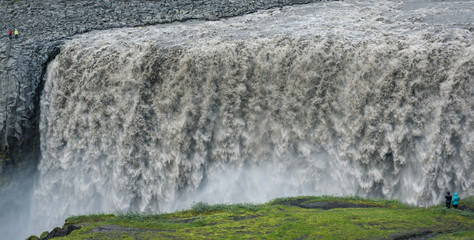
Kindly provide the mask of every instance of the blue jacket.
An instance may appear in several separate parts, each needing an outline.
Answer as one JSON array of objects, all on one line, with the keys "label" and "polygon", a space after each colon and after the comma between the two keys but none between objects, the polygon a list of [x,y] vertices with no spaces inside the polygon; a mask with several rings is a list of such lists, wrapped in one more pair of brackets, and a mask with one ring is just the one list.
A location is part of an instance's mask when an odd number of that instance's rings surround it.
[{"label": "blue jacket", "polygon": [[458,193],[455,193],[453,198],[452,201],[453,206],[454,205],[458,205],[459,204],[460,196],[459,198]]}]

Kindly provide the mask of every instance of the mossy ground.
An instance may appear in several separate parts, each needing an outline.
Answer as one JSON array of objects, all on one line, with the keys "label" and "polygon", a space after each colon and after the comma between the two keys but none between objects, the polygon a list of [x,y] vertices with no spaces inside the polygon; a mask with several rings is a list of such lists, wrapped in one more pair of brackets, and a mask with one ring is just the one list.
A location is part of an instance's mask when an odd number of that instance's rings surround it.
[{"label": "mossy ground", "polygon": [[[119,215],[103,214],[70,217],[66,220],[66,224],[80,224],[84,226],[69,235],[58,239],[391,239],[406,236],[432,235],[437,239],[474,239],[474,216],[472,212],[445,208],[441,205],[427,208],[408,206],[394,200],[372,200],[355,197],[344,197],[340,198],[323,196],[324,197],[301,197],[276,199],[266,204],[239,204],[227,205],[223,204],[211,205],[203,203],[195,204],[191,210],[157,215],[146,215],[137,213],[117,214]],[[304,208],[298,205],[310,204],[316,202],[353,204],[352,207],[337,208],[339,204],[334,204],[335,209],[323,210],[319,208]],[[472,197],[464,200],[469,204],[474,202]]]}]

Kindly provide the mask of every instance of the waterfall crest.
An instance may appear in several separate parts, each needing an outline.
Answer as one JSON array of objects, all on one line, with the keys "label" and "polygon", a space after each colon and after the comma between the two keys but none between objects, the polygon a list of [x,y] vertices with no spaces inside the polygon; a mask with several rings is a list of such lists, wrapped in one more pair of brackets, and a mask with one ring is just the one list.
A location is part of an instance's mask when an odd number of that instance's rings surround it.
[{"label": "waterfall crest", "polygon": [[[193,22],[86,34],[68,42],[49,66],[42,102],[41,117],[42,159],[39,167],[41,175],[35,194],[35,211],[38,216],[50,216],[54,212],[59,219],[76,214],[124,211],[163,212],[188,207],[193,202],[263,202],[275,197],[293,195],[356,195],[400,199],[405,202],[421,205],[436,204],[447,189],[473,195],[474,178],[474,49],[472,32],[455,28],[436,32],[408,22],[389,22],[386,13],[395,3],[382,2],[371,7],[346,4],[337,9],[343,13],[335,14],[331,4],[302,6],[260,12],[253,15],[213,22]],[[323,18],[333,17],[331,27]],[[354,23],[354,18],[367,20]]]}]

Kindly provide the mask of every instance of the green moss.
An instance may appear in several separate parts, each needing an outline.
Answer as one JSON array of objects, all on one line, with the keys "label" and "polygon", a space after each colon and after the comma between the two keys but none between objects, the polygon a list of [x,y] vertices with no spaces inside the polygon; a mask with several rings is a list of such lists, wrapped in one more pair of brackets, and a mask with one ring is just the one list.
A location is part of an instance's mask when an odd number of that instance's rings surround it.
[{"label": "green moss", "polygon": [[[378,200],[373,200],[356,197],[304,197],[276,199],[267,204],[221,204],[211,205],[204,203],[197,203],[189,210],[157,215],[147,215],[133,212],[115,215],[103,215],[80,216],[68,219],[69,222],[86,223],[84,227],[61,239],[250,239],[360,239],[391,238],[423,232],[439,233],[441,234],[450,233],[449,237],[456,234],[463,237],[472,238],[474,227],[474,220],[472,216],[464,215],[463,211],[450,209],[444,211],[438,206],[427,208],[407,206],[396,201]],[[291,205],[296,201],[334,201],[363,204],[374,206],[369,208],[339,208],[328,210],[303,208]],[[110,232],[93,232],[100,226],[104,229],[110,228]]]},{"label": "green moss", "polygon": [[288,205],[288,204],[296,201],[300,201],[305,200],[301,203],[322,202],[342,202],[354,204],[367,205],[377,207],[403,208],[414,207],[404,204],[397,200],[377,199],[369,199],[356,196],[334,197],[336,196],[299,196],[301,197],[296,197],[278,198],[273,200],[268,204],[279,205],[277,204],[284,205]]},{"label": "green moss", "polygon": [[90,215],[76,216],[72,216],[66,219],[66,224],[89,223],[105,221],[111,219],[115,217],[113,214],[92,214]]},{"label": "green moss", "polygon": [[470,196],[470,197],[463,198],[461,199],[459,204],[461,205],[459,206],[465,206],[469,208],[474,209],[474,196]]},{"label": "green moss", "polygon": [[224,211],[230,212],[249,211],[255,211],[259,209],[261,205],[253,204],[247,204],[249,203],[243,204],[217,204],[211,205],[206,203],[200,202],[199,202],[192,205],[192,210],[200,214],[203,213],[221,212]]},{"label": "green moss", "polygon": [[448,240],[457,239],[461,240],[470,239],[474,239],[474,230],[463,230],[461,231],[457,231],[449,233],[440,234],[433,237],[432,239],[437,240]]},{"label": "green moss", "polygon": [[49,233],[50,232],[47,231],[43,232],[40,236],[40,238],[46,238],[46,237]]},{"label": "green moss", "polygon": [[4,150],[0,150],[0,165],[4,165],[8,163],[10,160],[11,162],[11,160],[6,151]]}]

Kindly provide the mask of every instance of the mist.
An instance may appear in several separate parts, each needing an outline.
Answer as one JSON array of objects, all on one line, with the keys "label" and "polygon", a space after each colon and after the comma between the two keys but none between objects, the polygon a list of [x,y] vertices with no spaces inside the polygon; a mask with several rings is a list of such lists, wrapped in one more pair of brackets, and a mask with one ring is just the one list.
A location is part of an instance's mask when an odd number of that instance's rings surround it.
[{"label": "mist", "polygon": [[[0,232],[3,239],[23,239],[27,237],[26,234],[30,232],[29,225],[31,214],[31,199],[33,192],[33,186],[37,176],[33,174],[28,175],[24,173],[20,173],[11,171],[11,172],[2,175],[2,180],[5,181],[0,189]],[[17,174],[16,178],[9,175],[13,172]],[[31,172],[27,169],[23,171],[30,173]],[[8,181],[11,179],[16,179],[16,181]]]}]

